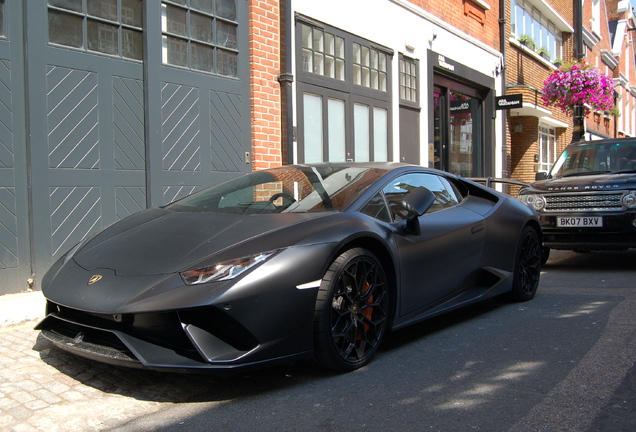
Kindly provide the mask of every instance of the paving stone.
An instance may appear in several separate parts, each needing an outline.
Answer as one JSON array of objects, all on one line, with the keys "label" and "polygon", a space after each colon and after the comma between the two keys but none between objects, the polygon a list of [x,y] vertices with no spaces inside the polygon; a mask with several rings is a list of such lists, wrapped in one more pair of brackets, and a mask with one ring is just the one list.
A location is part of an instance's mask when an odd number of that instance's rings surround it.
[{"label": "paving stone", "polygon": [[10,394],[10,397],[17,401],[18,403],[23,404],[32,401],[36,399],[36,397],[32,395],[32,394],[25,391],[17,391]]}]

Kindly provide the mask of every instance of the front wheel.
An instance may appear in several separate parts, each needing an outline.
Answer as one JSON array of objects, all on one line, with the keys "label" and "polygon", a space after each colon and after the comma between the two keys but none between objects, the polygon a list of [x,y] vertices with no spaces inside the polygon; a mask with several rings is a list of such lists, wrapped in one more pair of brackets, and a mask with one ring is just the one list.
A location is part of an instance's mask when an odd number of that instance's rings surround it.
[{"label": "front wheel", "polygon": [[532,299],[535,295],[539,282],[543,250],[539,235],[535,229],[527,225],[522,231],[516,253],[513,281],[513,288],[508,294],[508,298],[513,301],[527,301]]},{"label": "front wheel", "polygon": [[376,352],[387,329],[390,303],[389,290],[386,276],[382,266],[374,254],[364,248],[354,248],[343,253],[333,262],[325,274],[318,293],[315,316],[314,334],[315,356],[319,363],[329,369],[345,372],[354,370],[367,364]]}]

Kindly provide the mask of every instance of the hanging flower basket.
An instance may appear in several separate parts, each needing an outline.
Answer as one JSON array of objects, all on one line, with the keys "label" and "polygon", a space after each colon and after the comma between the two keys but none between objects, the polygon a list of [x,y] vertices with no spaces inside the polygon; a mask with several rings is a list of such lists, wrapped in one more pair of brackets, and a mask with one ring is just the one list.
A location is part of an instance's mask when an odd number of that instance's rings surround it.
[{"label": "hanging flower basket", "polygon": [[558,69],[549,76],[544,83],[542,98],[545,104],[556,106],[566,113],[572,115],[574,105],[583,105],[587,114],[591,111],[607,111],[614,108],[614,83],[612,77],[604,74],[583,62],[568,64],[562,69]]}]

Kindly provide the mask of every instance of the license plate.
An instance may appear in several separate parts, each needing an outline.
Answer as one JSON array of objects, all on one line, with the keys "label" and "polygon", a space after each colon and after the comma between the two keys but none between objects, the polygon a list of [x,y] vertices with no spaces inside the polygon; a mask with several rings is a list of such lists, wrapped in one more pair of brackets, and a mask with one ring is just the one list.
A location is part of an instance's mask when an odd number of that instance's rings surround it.
[{"label": "license plate", "polygon": [[603,217],[557,217],[557,227],[603,227]]}]

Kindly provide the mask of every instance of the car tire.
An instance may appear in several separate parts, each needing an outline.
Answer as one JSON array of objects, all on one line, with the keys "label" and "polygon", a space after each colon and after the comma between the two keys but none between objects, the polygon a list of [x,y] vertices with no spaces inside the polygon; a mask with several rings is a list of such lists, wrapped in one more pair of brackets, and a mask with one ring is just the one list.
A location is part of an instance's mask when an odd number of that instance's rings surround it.
[{"label": "car tire", "polygon": [[542,262],[543,248],[540,240],[540,236],[534,228],[530,226],[526,226],[522,231],[516,251],[512,290],[508,294],[508,300],[520,302],[531,300],[534,296],[538,287]]},{"label": "car tire", "polygon": [[389,319],[390,301],[389,288],[385,272],[381,264],[374,254],[364,248],[353,248],[342,253],[330,266],[323,278],[317,297],[314,327],[314,341],[315,357],[319,364],[328,369],[344,372],[355,370],[367,364],[376,352],[387,330]]}]

